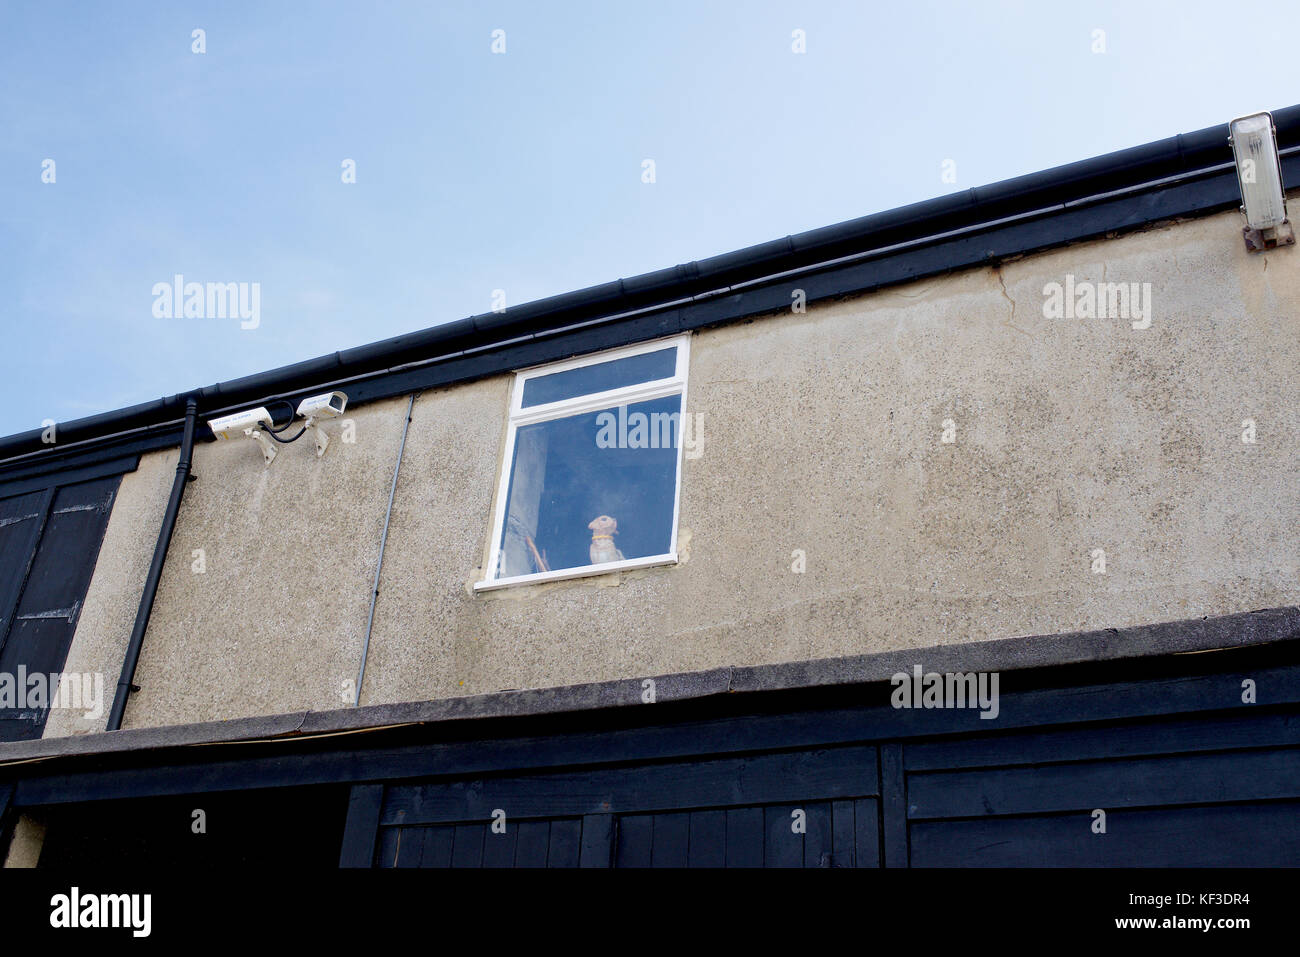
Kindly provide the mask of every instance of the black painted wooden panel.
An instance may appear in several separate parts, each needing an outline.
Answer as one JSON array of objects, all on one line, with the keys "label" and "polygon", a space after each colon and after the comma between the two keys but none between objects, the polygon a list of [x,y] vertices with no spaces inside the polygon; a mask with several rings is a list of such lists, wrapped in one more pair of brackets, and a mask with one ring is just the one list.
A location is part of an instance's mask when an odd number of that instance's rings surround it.
[{"label": "black painted wooden panel", "polygon": [[878,801],[869,798],[854,801],[856,844],[856,852],[854,866],[862,868],[873,868],[881,866],[880,844],[880,813]]},{"label": "black painted wooden panel", "polygon": [[547,868],[575,868],[580,865],[582,844],[583,819],[572,818],[553,820],[550,825],[550,839],[547,860]]},{"label": "black painted wooden panel", "polygon": [[340,858],[340,867],[370,867],[379,856],[376,847],[376,833],[382,803],[383,785],[355,785],[350,791]]},{"label": "black painted wooden panel", "polygon": [[19,603],[19,614],[66,608],[83,598],[91,577],[119,478],[112,477],[84,484],[60,488],[56,494]]},{"label": "black painted wooden panel", "polygon": [[445,868],[450,866],[453,852],[455,835],[452,827],[445,827],[392,829],[409,836],[412,845],[417,845],[421,848],[420,866],[427,868]]},{"label": "black painted wooden panel", "polygon": [[689,864],[690,813],[654,814],[652,830],[653,835],[651,867],[684,868]]},{"label": "black painted wooden panel", "polygon": [[550,821],[525,821],[520,824],[516,847],[515,868],[544,868],[547,864],[550,839]]},{"label": "black painted wooden panel", "polygon": [[927,772],[908,776],[907,790],[910,819],[992,816],[1108,808],[1300,798],[1300,748],[1186,754],[1159,758],[1142,758],[947,772]]},{"label": "black painted wooden panel", "polygon": [[69,617],[25,617],[20,613],[10,630],[6,643],[0,651],[0,672],[16,676],[21,665],[27,675],[60,673],[65,660],[72,635],[73,624]]},{"label": "black painted wooden panel", "polygon": [[[736,793],[770,793],[764,777],[790,768],[791,754],[595,769],[584,784],[576,773],[477,780],[458,790],[457,782],[394,787],[384,812],[403,817],[464,809],[504,794],[525,804],[530,781],[552,778],[539,788],[549,802],[558,778],[582,793],[581,805],[601,797],[600,832],[584,838],[578,817],[522,822],[525,844],[515,854],[514,866],[543,866],[562,849],[568,865],[584,858],[598,866],[617,867],[805,867],[989,865],[1230,866],[1247,862],[1300,865],[1300,747],[1266,745],[1293,740],[1300,713],[1293,706],[1233,714],[1220,712],[1195,720],[1183,716],[1090,727],[1031,729],[909,743],[883,742],[879,750],[880,789],[864,764],[873,748],[840,748],[803,752],[816,775],[786,783],[803,791],[804,800],[733,804]],[[1106,810],[1108,832],[1095,834],[1091,811]],[[818,794],[818,787],[842,791],[853,784],[874,795]],[[1104,757],[1107,736],[1129,755]],[[792,826],[802,812],[803,831]],[[837,771],[834,758],[849,759]]]},{"label": "black painted wooden panel", "polygon": [[395,862],[396,868],[417,868],[421,866],[423,856],[424,844],[422,837],[416,829],[401,829],[398,833],[398,843]]},{"label": "black painted wooden panel", "polygon": [[652,863],[653,837],[653,815],[628,815],[621,817],[617,823],[617,842],[615,856],[615,867],[650,867]]},{"label": "black painted wooden panel", "polygon": [[0,499],[0,646],[7,633],[42,531],[53,496],[52,490]]},{"label": "black painted wooden panel", "polygon": [[388,790],[381,822],[388,826],[488,818],[494,808],[505,808],[510,816],[547,817],[765,803],[783,800],[864,796],[876,794],[876,748],[853,746],[839,748],[759,755],[740,758],[650,765],[393,787]]},{"label": "black painted wooden panel", "polygon": [[[828,802],[818,802],[804,805],[806,831],[803,842],[803,867],[808,868],[832,867],[835,849],[834,847],[832,825],[832,805]],[[851,856],[851,851],[841,850],[842,854],[848,852]]]},{"label": "black painted wooden panel", "polygon": [[375,866],[383,868],[390,868],[395,866],[401,835],[401,829],[393,828],[383,830],[380,835],[378,845],[375,851]]},{"label": "black painted wooden panel", "polygon": [[[810,801],[802,803],[621,816],[614,865],[618,867],[717,867],[786,868],[852,867],[860,859],[863,866],[878,866],[878,804],[874,798],[866,798],[857,811],[854,801]],[[838,831],[833,823],[836,806],[842,816]],[[861,832],[854,822],[859,816],[862,820]]]},{"label": "black painted wooden panel", "polygon": [[612,863],[614,819],[612,815],[587,815],[582,820],[580,866],[587,868],[609,868]]},{"label": "black painted wooden panel", "polygon": [[1300,867],[1300,801],[1251,805],[1239,804],[1108,811],[1105,834],[1093,833],[1093,816],[1088,812],[1037,817],[1003,817],[968,820],[915,822],[911,828],[911,858],[913,867],[1054,867],[1077,866],[1137,867]]},{"label": "black painted wooden panel", "polygon": [[803,866],[803,835],[793,831],[792,807],[786,806],[769,806],[764,809],[765,820],[764,849],[764,866],[770,868],[797,868]]},{"label": "black painted wooden panel", "polygon": [[8,848],[11,836],[11,831],[17,816],[12,810],[11,801],[15,790],[13,784],[9,782],[0,782],[0,848]]},{"label": "black painted wooden panel", "polygon": [[761,868],[764,864],[764,847],[765,841],[763,808],[731,808],[726,811],[726,867]]},{"label": "black painted wooden panel", "polygon": [[[3,545],[15,551],[0,561],[0,575],[9,576],[0,585],[0,664],[0,673],[17,677],[23,672],[49,674],[62,672],[99,551],[120,476],[111,476],[45,493],[6,499],[0,509],[0,535],[6,535]],[[0,740],[23,740],[41,737],[51,702],[42,705],[0,709]]]},{"label": "black painted wooden panel", "polygon": [[550,850],[551,838],[551,822],[547,820],[524,820],[519,827],[519,835],[515,842],[515,867],[546,867],[546,853]]},{"label": "black painted wooden panel", "polygon": [[[560,818],[553,820],[506,821],[504,832],[493,832],[491,821],[454,824],[381,827],[376,862],[379,867],[464,868],[577,868],[582,864],[584,851],[591,855],[587,866],[609,866],[611,833],[608,815],[589,818]],[[590,821],[589,846],[584,841],[584,825]]]},{"label": "black painted wooden panel", "polygon": [[484,824],[463,824],[455,827],[451,865],[456,868],[477,868],[482,866],[484,845],[487,828]]},{"label": "black painted wooden panel", "polygon": [[507,821],[504,831],[494,831],[489,824],[484,838],[482,864],[486,868],[510,868],[514,866],[515,854],[519,826]]},{"label": "black painted wooden panel", "polygon": [[702,811],[695,811],[690,814],[690,822],[688,866],[699,868],[718,868],[726,866],[726,811],[718,809]]},{"label": "black painted wooden panel", "polygon": [[902,746],[897,743],[887,743],[880,748],[881,775],[881,806],[884,867],[908,867],[907,824],[907,792],[908,780],[904,772]]},{"label": "black painted wooden panel", "polygon": [[[1300,744],[1300,715],[1293,711],[1269,711],[1265,705],[1242,705],[1237,713],[1190,718],[1164,719],[1007,733],[957,737],[903,744],[908,772],[929,770],[1055,762],[1066,760],[1108,759],[1193,751],[1219,751],[1228,749]],[[1240,704],[1240,684],[1234,687]],[[1270,689],[1266,681],[1264,694]]]},{"label": "black painted wooden panel", "polygon": [[[857,866],[857,830],[855,820],[854,802],[846,800],[831,802],[832,845],[840,849],[838,853],[833,854],[831,866],[837,868],[852,868]],[[867,866],[878,866],[874,856],[867,858]],[[845,852],[844,848],[853,848],[852,852]],[[871,849],[874,851],[874,841]]]},{"label": "black painted wooden panel", "polygon": [[6,499],[19,495],[49,490],[59,486],[79,484],[106,477],[117,477],[137,469],[141,451],[178,447],[182,430],[178,428],[169,436],[158,436],[129,443],[138,447],[127,453],[108,458],[94,452],[65,459],[56,466],[53,461],[22,467],[0,467],[0,498]]}]

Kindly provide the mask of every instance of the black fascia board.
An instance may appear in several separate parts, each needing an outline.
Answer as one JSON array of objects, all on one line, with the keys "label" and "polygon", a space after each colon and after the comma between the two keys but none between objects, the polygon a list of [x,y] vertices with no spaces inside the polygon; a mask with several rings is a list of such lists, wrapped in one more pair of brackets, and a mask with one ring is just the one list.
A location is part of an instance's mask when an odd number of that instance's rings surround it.
[{"label": "black fascia board", "polygon": [[[740,752],[912,740],[986,732],[977,711],[960,709],[928,713],[925,722],[889,703],[892,680],[864,683],[738,688],[729,693],[705,687],[700,697],[662,700],[652,709],[630,705],[466,721],[445,720],[378,727],[361,734],[285,734],[272,738],[64,755],[0,767],[0,787],[13,786],[13,805],[24,810],[53,804],[327,784],[389,783],[513,773],[522,774],[641,761],[678,760]],[[1178,654],[1098,660],[1064,666],[1007,671],[1001,680],[1001,731],[1096,726],[1156,719],[1229,717],[1242,709],[1221,692],[1249,676],[1272,689],[1267,711],[1286,713],[1300,701],[1300,650],[1293,639],[1217,650],[1207,654]],[[723,669],[690,677],[745,679],[748,669]],[[819,663],[811,663],[810,680],[824,675]],[[84,737],[111,738],[118,732]]]},{"label": "black fascia board", "polygon": [[[342,388],[354,405],[419,389],[452,384],[558,359],[789,308],[791,288],[804,288],[808,302],[847,296],[1182,217],[1204,215],[1240,204],[1226,124],[824,227],[725,254],[480,315],[57,426],[58,445],[46,444],[41,428],[0,439],[0,482],[16,469],[64,467],[64,456],[93,448],[109,456],[179,445],[185,400],[196,396],[203,418],[259,404]],[[1274,112],[1285,182],[1300,183],[1300,105]]]},{"label": "black fascia board", "polygon": [[[986,639],[975,642],[871,652],[858,655],[655,675],[657,701],[663,706],[708,700],[739,701],[759,692],[799,692],[822,696],[835,687],[853,689],[888,684],[894,674],[909,673],[918,661],[938,672],[996,672],[1003,675],[1063,675],[1064,687],[1078,682],[1081,670],[1118,668],[1128,678],[1162,673],[1173,660],[1200,666],[1227,652],[1254,650],[1300,667],[1300,605],[1086,631]],[[182,725],[147,727],[110,732],[0,743],[0,782],[36,769],[46,762],[114,760],[126,754],[193,750],[214,745],[235,746],[333,739],[355,732],[384,733],[405,727],[448,728],[516,720],[530,727],[545,719],[567,715],[644,714],[641,677],[535,689],[491,692],[477,695],[245,717]],[[1296,676],[1295,700],[1300,701],[1300,675]],[[1038,685],[1039,677],[1029,677],[1021,684]]]}]

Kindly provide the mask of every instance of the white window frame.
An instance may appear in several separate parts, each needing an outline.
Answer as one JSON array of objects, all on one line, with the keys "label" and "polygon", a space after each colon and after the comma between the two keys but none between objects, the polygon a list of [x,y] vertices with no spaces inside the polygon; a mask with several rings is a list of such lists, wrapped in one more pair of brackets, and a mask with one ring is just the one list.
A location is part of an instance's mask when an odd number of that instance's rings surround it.
[{"label": "white window frame", "polygon": [[[677,563],[677,542],[683,457],[685,443],[687,387],[690,335],[685,334],[605,351],[575,359],[528,368],[517,372],[512,392],[507,433],[493,512],[492,533],[486,570],[489,574],[499,566],[506,504],[515,460],[517,431],[520,427],[620,405],[626,405],[681,394],[681,408],[677,434],[677,458],[672,521],[669,551],[663,554],[579,567],[498,578],[487,577],[472,586],[478,592],[519,585],[565,580]],[[675,371],[671,377],[524,408],[522,404],[525,385],[530,379],[665,349],[677,347]]]}]

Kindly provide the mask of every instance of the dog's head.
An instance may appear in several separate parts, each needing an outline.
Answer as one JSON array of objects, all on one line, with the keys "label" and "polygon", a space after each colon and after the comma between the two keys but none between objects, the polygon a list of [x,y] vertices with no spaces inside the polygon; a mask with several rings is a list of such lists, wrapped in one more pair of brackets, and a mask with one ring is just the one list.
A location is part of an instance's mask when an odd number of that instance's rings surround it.
[{"label": "dog's head", "polygon": [[617,534],[617,524],[615,519],[607,515],[601,515],[592,520],[587,527],[593,531],[593,535],[597,535],[601,534],[610,535]]}]

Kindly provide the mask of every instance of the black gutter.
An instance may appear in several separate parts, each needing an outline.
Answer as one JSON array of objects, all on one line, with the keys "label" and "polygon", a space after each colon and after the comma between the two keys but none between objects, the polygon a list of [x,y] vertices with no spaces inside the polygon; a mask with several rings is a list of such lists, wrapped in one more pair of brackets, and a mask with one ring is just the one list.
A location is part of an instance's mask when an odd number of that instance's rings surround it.
[{"label": "black gutter", "polygon": [[160,579],[186,486],[191,478],[193,445],[198,413],[198,404],[196,398],[190,397],[186,400],[185,423],[178,464],[170,497],[164,515],[156,547],[145,583],[106,729],[111,732],[120,729],[129,693],[135,689],[133,681]]},{"label": "black gutter", "polygon": [[[593,319],[655,308],[838,259],[1065,207],[1088,199],[1168,180],[1232,167],[1226,123],[1079,162],[789,236],[741,250],[512,307],[503,312],[483,314],[203,388],[194,394],[211,413],[256,404],[270,396],[286,396],[446,355],[498,347],[524,337],[546,334]],[[174,395],[120,410],[68,422],[57,427],[61,446],[166,426],[172,433],[184,407],[184,395]],[[41,441],[41,428],[0,439],[0,463],[25,455],[37,460],[52,455],[52,447]],[[1300,146],[1300,106],[1290,106],[1273,113],[1280,149]]]}]

